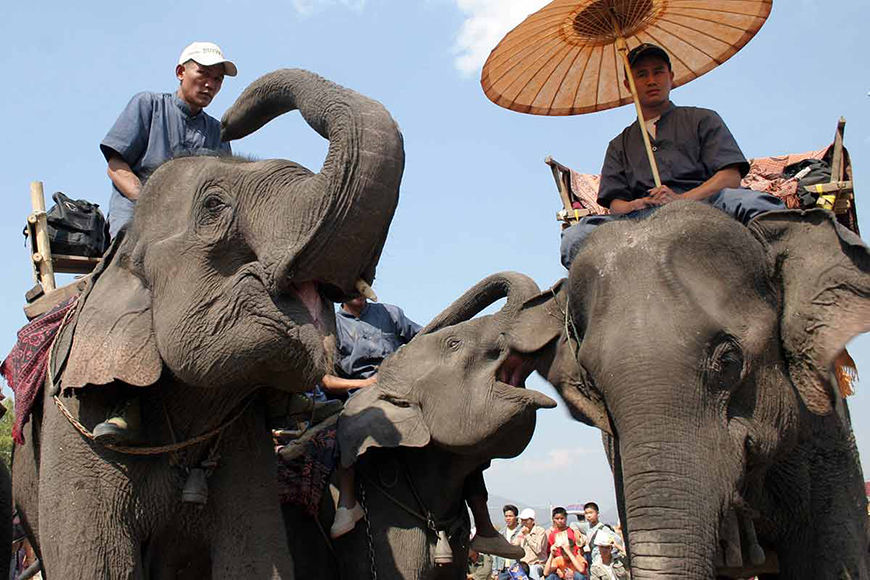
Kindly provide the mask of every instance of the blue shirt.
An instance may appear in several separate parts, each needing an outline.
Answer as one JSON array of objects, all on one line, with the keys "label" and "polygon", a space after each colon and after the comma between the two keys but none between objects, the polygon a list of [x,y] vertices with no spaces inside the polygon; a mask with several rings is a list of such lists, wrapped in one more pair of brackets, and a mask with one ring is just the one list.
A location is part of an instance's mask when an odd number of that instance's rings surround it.
[{"label": "blue shirt", "polygon": [[[107,161],[114,151],[121,156],[144,185],[149,175],[163,163],[178,156],[207,153],[231,154],[230,144],[221,142],[220,122],[202,111],[192,116],[189,106],[174,93],[157,93],[143,92],[134,96],[118,118],[101,143],[100,148]],[[135,203],[123,196],[113,184],[109,207],[110,232],[113,238],[121,226],[132,217]]]},{"label": "blue shirt", "polygon": [[367,303],[359,318],[340,307],[336,317],[338,351],[336,365],[339,376],[350,379],[364,379],[374,375],[384,359],[413,338],[421,328],[418,324],[406,317],[400,308],[389,304]]},{"label": "blue shirt", "polygon": [[[676,107],[671,102],[656,124],[656,138],[650,137],[662,184],[669,186],[674,192],[680,194],[700,185],[722,169],[735,164],[743,177],[749,170],[749,165],[732,134],[716,112],[708,109],[692,107]],[[598,204],[608,208],[614,199],[630,201],[646,196],[655,185],[639,123],[636,121],[609,143],[603,166],[598,196]]]}]

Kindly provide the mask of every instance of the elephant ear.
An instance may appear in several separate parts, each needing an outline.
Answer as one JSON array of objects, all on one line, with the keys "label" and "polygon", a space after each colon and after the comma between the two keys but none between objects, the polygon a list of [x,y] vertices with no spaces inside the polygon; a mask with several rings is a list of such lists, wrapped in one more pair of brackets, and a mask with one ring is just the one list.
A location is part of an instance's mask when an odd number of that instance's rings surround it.
[{"label": "elephant ear", "polygon": [[569,341],[566,331],[566,317],[570,305],[568,297],[568,284],[566,279],[562,279],[551,288],[526,301],[522,306],[508,333],[510,349],[533,356],[536,361],[536,370],[557,389],[573,418],[612,435],[614,431],[600,394],[592,388],[584,370],[578,362],[576,352],[578,345],[574,336]]},{"label": "elephant ear", "polygon": [[861,239],[838,223],[830,212],[819,209],[805,211],[791,210],[772,212],[757,217],[749,225],[750,230],[766,247],[782,297],[781,335],[790,376],[807,408],[815,414],[828,414],[839,392],[832,378],[833,364],[850,339],[870,329],[870,251]]},{"label": "elephant ear", "polygon": [[100,269],[95,271],[93,285],[88,292],[81,297],[71,349],[62,380],[63,389],[107,384],[117,380],[136,386],[147,386],[155,383],[161,375],[163,367],[152,325],[151,293],[140,276],[132,271],[132,262],[125,248],[125,240],[119,239],[105,257]]},{"label": "elephant ear", "polygon": [[348,400],[338,422],[338,439],[342,466],[348,467],[354,464],[359,456],[371,448],[422,447],[430,443],[430,432],[424,420],[419,406],[409,401],[389,396],[376,384],[358,392]]}]

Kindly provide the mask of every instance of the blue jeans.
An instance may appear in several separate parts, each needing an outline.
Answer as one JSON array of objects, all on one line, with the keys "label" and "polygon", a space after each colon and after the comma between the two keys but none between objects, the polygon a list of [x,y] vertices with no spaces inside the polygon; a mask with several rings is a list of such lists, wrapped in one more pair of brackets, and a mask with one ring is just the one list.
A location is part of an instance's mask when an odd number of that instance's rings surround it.
[{"label": "blue jeans", "polygon": [[[758,215],[769,211],[785,209],[785,205],[778,197],[747,189],[730,189],[726,188],[707,198],[704,202],[724,211],[745,225],[753,218]],[[625,219],[641,220],[651,215],[660,207],[649,207],[626,214],[589,216],[582,219],[572,226],[563,231],[560,252],[562,265],[569,270],[574,258],[589,234],[602,224]]]}]

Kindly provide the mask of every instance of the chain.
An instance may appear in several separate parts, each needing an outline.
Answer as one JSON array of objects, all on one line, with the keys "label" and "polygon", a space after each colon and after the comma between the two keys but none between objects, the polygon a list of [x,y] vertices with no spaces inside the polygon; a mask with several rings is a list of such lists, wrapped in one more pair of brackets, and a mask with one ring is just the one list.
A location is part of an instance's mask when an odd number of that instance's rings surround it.
[{"label": "chain", "polygon": [[366,504],[365,486],[361,479],[359,483],[360,492],[359,497],[359,502],[363,510],[364,514],[366,533],[371,575],[371,580],[378,580],[375,559],[375,553],[373,545],[373,538],[371,532],[370,519]]}]

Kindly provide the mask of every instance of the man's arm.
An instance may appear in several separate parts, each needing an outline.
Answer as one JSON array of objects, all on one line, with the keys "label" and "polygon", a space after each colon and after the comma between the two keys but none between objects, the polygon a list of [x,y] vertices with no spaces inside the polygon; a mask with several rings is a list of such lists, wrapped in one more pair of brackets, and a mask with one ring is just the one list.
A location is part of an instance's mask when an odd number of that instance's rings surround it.
[{"label": "man's arm", "polygon": [[610,208],[611,214],[624,214],[639,210],[656,204],[653,203],[651,197],[645,197],[629,201],[618,199],[611,200]]},{"label": "man's arm", "polygon": [[133,172],[129,164],[117,153],[113,151],[108,160],[108,165],[107,174],[117,189],[123,196],[132,201],[137,201],[141,190],[141,183],[139,179]]},{"label": "man's arm", "polygon": [[653,205],[663,205],[679,199],[689,199],[701,201],[726,188],[739,188],[741,180],[741,173],[737,165],[731,165],[720,170],[700,185],[681,194],[674,193],[668,186],[664,185],[651,189],[649,193]]},{"label": "man's arm", "polygon": [[368,387],[377,382],[377,374],[365,379],[348,379],[327,373],[322,380],[322,385],[326,391],[332,394],[337,394],[346,393],[351,390],[355,389]]}]

